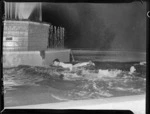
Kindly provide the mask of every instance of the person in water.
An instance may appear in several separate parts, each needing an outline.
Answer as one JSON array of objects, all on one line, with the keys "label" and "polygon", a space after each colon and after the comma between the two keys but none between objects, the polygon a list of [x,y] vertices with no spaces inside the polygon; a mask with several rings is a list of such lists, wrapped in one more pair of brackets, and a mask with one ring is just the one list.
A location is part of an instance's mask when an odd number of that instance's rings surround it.
[{"label": "person in water", "polygon": [[54,61],[53,59],[53,66],[59,66],[63,68],[69,69],[71,71],[76,68],[83,67],[88,65],[92,65],[95,66],[95,65],[92,61],[86,62],[78,63],[74,65],[73,65],[69,63],[64,63],[59,61],[59,59],[55,59]]}]

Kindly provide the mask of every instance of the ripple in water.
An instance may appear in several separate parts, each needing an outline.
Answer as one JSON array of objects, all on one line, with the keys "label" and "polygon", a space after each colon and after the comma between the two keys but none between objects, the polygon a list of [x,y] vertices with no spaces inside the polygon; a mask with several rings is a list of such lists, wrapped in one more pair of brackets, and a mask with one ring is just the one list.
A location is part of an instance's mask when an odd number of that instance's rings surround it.
[{"label": "ripple in water", "polygon": [[[50,91],[49,92],[51,96],[59,100],[68,100],[89,99],[95,98],[114,97],[119,96],[141,94],[145,93],[146,77],[146,66],[144,62],[144,64],[136,63],[108,63],[103,67],[102,68],[99,64],[101,64],[96,62],[97,66],[96,68],[90,67],[89,68],[85,67],[78,69],[75,71],[70,72],[67,70],[63,70],[65,69],[51,67],[47,68],[42,67],[20,66],[12,68],[5,68],[3,72],[4,78],[4,89],[7,91],[16,89],[16,87],[29,85],[37,87],[38,86],[45,86],[53,88],[58,91],[62,91],[63,89],[63,94],[57,94]],[[130,71],[131,67],[133,67],[137,70]],[[115,66],[112,68],[113,64]],[[122,68],[126,68],[127,69],[122,69]]]}]

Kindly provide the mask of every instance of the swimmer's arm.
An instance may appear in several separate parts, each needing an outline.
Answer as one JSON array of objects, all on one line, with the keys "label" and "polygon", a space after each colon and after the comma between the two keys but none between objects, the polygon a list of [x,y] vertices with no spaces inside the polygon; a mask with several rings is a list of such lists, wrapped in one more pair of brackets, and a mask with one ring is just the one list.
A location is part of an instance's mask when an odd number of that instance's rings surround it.
[{"label": "swimmer's arm", "polygon": [[76,67],[80,67],[85,66],[91,63],[87,62],[84,62],[82,63],[78,63],[73,66]]}]

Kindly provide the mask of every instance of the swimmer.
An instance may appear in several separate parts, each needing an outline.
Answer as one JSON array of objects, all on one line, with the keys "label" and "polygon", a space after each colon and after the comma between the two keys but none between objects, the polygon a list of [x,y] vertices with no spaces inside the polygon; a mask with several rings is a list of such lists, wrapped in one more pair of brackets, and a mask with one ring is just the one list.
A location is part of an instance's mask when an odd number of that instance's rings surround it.
[{"label": "swimmer", "polygon": [[69,69],[71,71],[75,68],[83,67],[88,65],[92,65],[95,66],[95,65],[92,61],[86,62],[78,63],[74,65],[67,63],[60,62],[59,59],[55,59],[54,61],[53,59],[53,65],[56,66],[61,66],[61,67]]}]

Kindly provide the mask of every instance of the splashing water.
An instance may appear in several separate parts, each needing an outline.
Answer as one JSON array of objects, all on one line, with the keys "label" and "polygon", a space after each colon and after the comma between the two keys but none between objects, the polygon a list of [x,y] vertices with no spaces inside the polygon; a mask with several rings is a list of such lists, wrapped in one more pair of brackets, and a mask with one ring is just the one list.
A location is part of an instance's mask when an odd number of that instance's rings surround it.
[{"label": "splashing water", "polygon": [[[71,72],[70,71],[59,68],[50,67],[48,68],[41,67],[21,66],[16,67],[12,68],[4,68],[3,74],[4,78],[4,88],[6,91],[5,95],[6,93],[11,91],[12,93],[15,89],[17,91],[17,87],[24,86],[29,86],[28,88],[28,92],[32,93],[29,88],[31,87],[34,88],[38,89],[38,87],[44,87],[42,88],[48,87],[49,92],[48,93],[50,96],[60,101],[67,100],[90,99],[97,98],[112,97],[128,95],[141,94],[145,93],[146,87],[146,73],[145,75],[146,70],[146,66],[140,65],[141,64],[135,65],[137,63],[109,63],[105,64],[105,68],[100,67],[98,61],[96,64],[97,68],[88,68],[84,67]],[[110,65],[114,65],[114,68],[110,67]]]},{"label": "splashing water", "polygon": [[142,65],[146,65],[146,64],[145,60],[144,62],[141,62],[138,64]]}]

